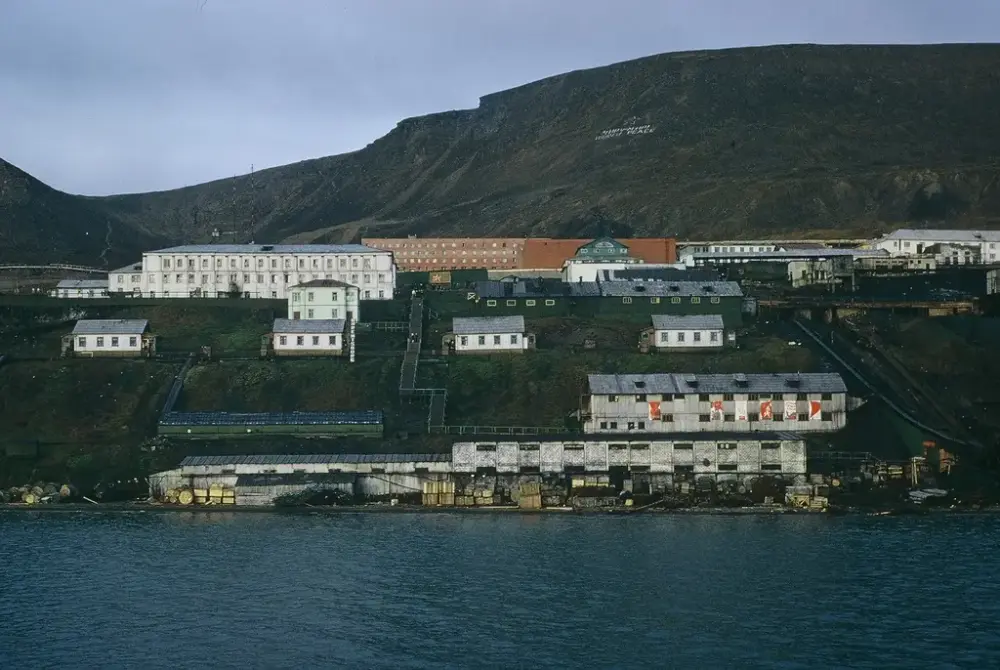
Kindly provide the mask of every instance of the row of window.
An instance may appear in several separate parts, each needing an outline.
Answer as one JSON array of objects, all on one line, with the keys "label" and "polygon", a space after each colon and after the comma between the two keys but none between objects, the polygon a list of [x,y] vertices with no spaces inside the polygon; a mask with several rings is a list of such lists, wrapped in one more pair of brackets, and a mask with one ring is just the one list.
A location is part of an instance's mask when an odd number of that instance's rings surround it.
[{"label": "row of window", "polygon": [[[709,342],[716,343],[720,341],[720,331],[709,331]],[[686,342],[686,331],[676,331],[675,342],[682,343]],[[659,343],[669,343],[669,335],[671,331],[660,331]],[[692,331],[692,342],[697,343],[702,342],[702,336],[704,334],[700,331]]]},{"label": "row of window", "polygon": [[[363,285],[372,283],[372,274],[350,274],[348,283],[359,284],[359,276]],[[174,273],[174,283],[196,283],[196,274]],[[215,283],[236,282],[241,275],[231,272],[228,276],[223,274],[216,274]],[[252,275],[258,284],[264,283],[267,275],[261,274],[242,274],[242,281],[250,284]],[[290,274],[271,274],[269,278],[271,284],[278,284],[281,277],[281,283],[289,284]],[[204,285],[212,282],[211,275],[202,274],[200,284]],[[157,273],[148,273],[148,284],[156,284]],[[166,284],[171,283],[171,274],[163,273],[162,283]],[[376,282],[385,282],[387,276],[383,273],[378,273]],[[132,275],[132,283],[138,283],[141,279],[141,275]],[[117,283],[124,284],[124,275],[118,275]],[[324,279],[334,279],[331,275],[327,274]],[[317,275],[310,275],[312,280],[318,279]],[[342,281],[348,281],[348,276],[344,275]]]},{"label": "row of window", "polygon": [[[381,248],[409,248],[418,249],[433,248],[435,249],[439,247],[439,243],[418,241],[397,243],[393,241],[376,241],[369,241],[376,244]],[[445,242],[440,243],[440,248],[444,249],[449,248],[473,248],[478,249],[491,242],[475,241],[468,242],[451,242],[450,244]],[[492,242],[492,248],[508,248],[508,242]],[[510,247],[516,250],[520,247],[520,243],[516,242],[511,242]]]},{"label": "row of window", "polygon": [[[502,335],[492,335],[492,344],[495,346],[502,346]],[[486,346],[487,335],[479,335],[477,338],[477,342],[479,346]],[[510,344],[515,345],[519,342],[519,334],[511,334],[509,337]],[[468,346],[469,342],[469,336],[460,336],[460,346]]]},{"label": "row of window", "polygon": [[[524,305],[529,307],[536,306],[538,300],[534,299],[524,299]],[[504,304],[508,307],[512,307],[517,306],[518,301],[515,299],[507,299]],[[487,307],[496,307],[499,301],[495,299],[486,299]],[[683,298],[676,296],[670,298],[670,304],[681,304]],[[700,304],[702,299],[698,296],[692,296],[690,299],[690,304]],[[633,304],[633,297],[626,296],[622,298],[622,304]],[[661,304],[661,297],[649,297],[650,304]],[[553,299],[544,299],[544,306],[554,306],[557,302]],[[709,299],[711,304],[720,304],[720,296],[713,296]]]},{"label": "row of window", "polygon": [[[769,420],[775,422],[810,422],[809,413],[798,413],[795,418],[788,417],[776,412]],[[715,419],[709,414],[699,414],[699,423],[708,423],[719,420],[718,416],[722,417],[723,422],[735,423],[735,414],[716,415]],[[626,426],[623,430],[646,430],[647,421],[629,421],[622,423]],[[619,421],[599,421],[600,430],[619,430]],[[662,414],[660,419],[661,423],[674,423],[674,414]],[[747,422],[761,422],[759,413],[748,413]],[[828,422],[832,421],[832,412],[824,411],[821,414],[821,421]],[[650,422],[651,426],[656,422]]]},{"label": "row of window", "polygon": [[[353,256],[350,260],[350,268],[372,269],[374,260],[369,256],[362,259]],[[197,265],[195,259],[178,257],[172,265],[177,269],[196,269]],[[321,269],[322,265],[319,258],[312,258],[308,265],[306,258],[297,258],[297,265],[298,269],[304,269],[308,266],[314,269]],[[236,269],[242,265],[245,270],[254,266],[250,258],[244,257],[241,265],[235,257],[229,259],[229,268]],[[162,258],[162,269],[170,269],[172,264],[172,258]],[[209,258],[201,258],[201,269],[209,269],[211,265]],[[269,266],[273,269],[279,269],[279,258],[271,258]],[[266,265],[265,259],[257,257],[256,262],[256,268],[263,269]],[[215,268],[223,268],[225,264],[223,258],[215,257]],[[348,258],[340,257],[338,267],[343,268],[348,268]],[[290,270],[293,266],[291,259],[285,257],[282,267]],[[334,258],[327,258],[325,264],[326,269],[334,269]]]},{"label": "row of window", "polygon": [[[613,451],[620,451],[630,449],[634,451],[647,451],[651,448],[649,444],[611,444],[607,447]],[[738,443],[734,442],[717,443],[717,449],[725,451],[731,451],[738,449]],[[476,444],[476,450],[480,452],[495,452],[498,447],[494,444]],[[779,449],[781,445],[777,442],[761,442],[759,448],[767,450]],[[676,450],[693,450],[694,443],[675,443],[672,447]],[[580,451],[584,450],[583,444],[564,444],[563,450]],[[523,444],[518,446],[520,451],[539,451],[539,445]]]},{"label": "row of window", "polygon": [[[306,336],[300,335],[294,337],[296,346],[304,346]],[[319,346],[321,341],[322,336],[316,335],[311,335],[311,345],[315,346]],[[333,347],[337,346],[337,335],[329,335],[327,341],[328,345]],[[288,336],[283,335],[279,335],[279,346],[288,346]]]},{"label": "row of window", "polygon": [[[88,347],[88,338],[84,336],[79,336],[77,340],[77,347],[83,349]],[[110,347],[114,348],[121,347],[120,342],[122,338],[118,336],[110,336]],[[96,336],[95,348],[101,348],[105,347],[106,338],[103,336]],[[128,336],[128,346],[133,348],[138,346],[138,336]]]},{"label": "row of window", "polygon": [[[331,314],[330,319],[340,319],[341,317],[339,314],[339,308],[331,308]],[[311,308],[306,309],[307,319],[313,319],[317,318],[315,315],[315,309]],[[300,312],[295,311],[293,318],[298,320]],[[350,310],[347,310],[347,313],[350,314]]]},{"label": "row of window", "polygon": [[[750,393],[746,395],[748,401],[763,400],[777,400],[794,399],[798,401],[804,401],[809,400],[809,393],[788,394],[780,393],[765,394],[757,393]],[[669,401],[673,400],[680,401],[686,398],[686,394],[635,394],[633,397],[635,402],[640,403],[651,401]],[[698,401],[707,402],[720,399],[718,394],[698,394]],[[607,395],[608,402],[626,402],[629,396]],[[725,393],[720,395],[722,401],[734,401],[735,395],[731,393]],[[828,401],[833,399],[831,393],[820,394],[822,400]]]},{"label": "row of window", "polygon": [[[301,292],[295,290],[292,294],[292,302],[301,302]],[[306,291],[306,302],[315,302],[315,293],[312,291]],[[339,291],[332,291],[330,294],[330,300],[334,302],[339,300]]]},{"label": "row of window", "polygon": [[[687,465],[673,464],[672,469],[674,476],[695,475],[695,465]],[[761,463],[758,471],[765,472],[782,472],[782,465],[777,463]],[[562,470],[565,474],[580,473],[586,473],[588,469],[584,466],[574,465],[563,465]],[[521,474],[538,474],[541,470],[539,466],[520,465],[517,470]],[[716,464],[716,472],[738,472],[737,464],[723,464]],[[496,468],[488,467],[478,467],[476,471],[478,475],[496,476]],[[629,464],[628,469],[633,472],[649,472],[651,469],[649,465]],[[381,469],[372,468],[372,473],[382,473]],[[428,471],[421,468],[416,468],[417,473]],[[755,472],[753,469],[744,469],[744,472]],[[552,471],[547,466],[546,471]]]}]

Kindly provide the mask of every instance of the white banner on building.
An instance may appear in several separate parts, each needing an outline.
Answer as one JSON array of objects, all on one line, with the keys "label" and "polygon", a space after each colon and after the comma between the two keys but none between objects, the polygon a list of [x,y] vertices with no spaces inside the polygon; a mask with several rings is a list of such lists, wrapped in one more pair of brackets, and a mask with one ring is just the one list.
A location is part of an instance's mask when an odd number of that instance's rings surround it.
[{"label": "white banner on building", "polygon": [[797,421],[797,404],[795,400],[784,400],[784,421]]},{"label": "white banner on building", "polygon": [[736,421],[748,421],[748,404],[746,400],[736,400],[735,405]]}]

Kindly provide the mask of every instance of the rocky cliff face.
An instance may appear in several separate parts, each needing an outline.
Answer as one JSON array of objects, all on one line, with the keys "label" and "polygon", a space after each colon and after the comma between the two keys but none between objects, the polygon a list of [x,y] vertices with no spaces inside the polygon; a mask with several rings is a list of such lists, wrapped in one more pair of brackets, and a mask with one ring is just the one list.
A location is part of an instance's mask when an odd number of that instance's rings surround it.
[{"label": "rocky cliff face", "polygon": [[436,235],[517,235],[588,236],[605,230],[617,235],[675,235],[688,238],[866,234],[902,226],[997,227],[1000,223],[1000,122],[1000,45],[951,45],[947,46],[853,47],[794,46],[667,54],[559,76],[483,97],[477,108],[404,120],[390,133],[357,152],[270,169],[253,175],[166,192],[87,200],[124,224],[184,241],[205,240],[212,229],[235,230],[246,240],[345,241],[365,236]]}]

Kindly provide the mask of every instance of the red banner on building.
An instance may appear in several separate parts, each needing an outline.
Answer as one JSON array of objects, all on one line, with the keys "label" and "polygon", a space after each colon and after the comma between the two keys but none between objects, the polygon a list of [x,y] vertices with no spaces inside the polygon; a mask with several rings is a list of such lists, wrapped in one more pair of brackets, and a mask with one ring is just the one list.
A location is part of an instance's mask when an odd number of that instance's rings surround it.
[{"label": "red banner on building", "polygon": [[765,421],[769,421],[773,419],[772,401],[769,400],[765,401],[760,401],[760,420]]},{"label": "red banner on building", "polygon": [[724,416],[723,405],[722,401],[713,401],[711,405],[710,420],[715,421],[724,421]]},{"label": "red banner on building", "polygon": [[661,403],[658,401],[652,401],[648,403],[649,410],[648,415],[650,421],[657,421],[661,420]]},{"label": "red banner on building", "polygon": [[810,409],[809,420],[816,421],[822,420],[822,407],[820,401],[810,401]]}]

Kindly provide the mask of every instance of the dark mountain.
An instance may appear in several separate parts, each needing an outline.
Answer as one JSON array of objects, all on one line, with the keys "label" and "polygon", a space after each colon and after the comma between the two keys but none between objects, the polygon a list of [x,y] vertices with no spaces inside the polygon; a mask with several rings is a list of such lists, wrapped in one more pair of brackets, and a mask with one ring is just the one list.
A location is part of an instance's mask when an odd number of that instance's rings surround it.
[{"label": "dark mountain", "polygon": [[408,119],[363,150],[172,191],[77,200],[137,230],[154,231],[177,241],[205,241],[214,227],[225,233],[222,240],[346,241],[360,236],[443,235],[588,235],[610,230],[616,234],[675,235],[688,238],[866,234],[902,226],[1000,227],[1000,45],[864,46],[820,46],[802,45],[668,54],[562,75],[484,97],[477,108]]},{"label": "dark mountain", "polygon": [[0,263],[65,263],[114,268],[135,259],[141,250],[162,244],[168,237],[149,233],[121,220],[100,203],[54,190],[11,164],[0,159]]}]

